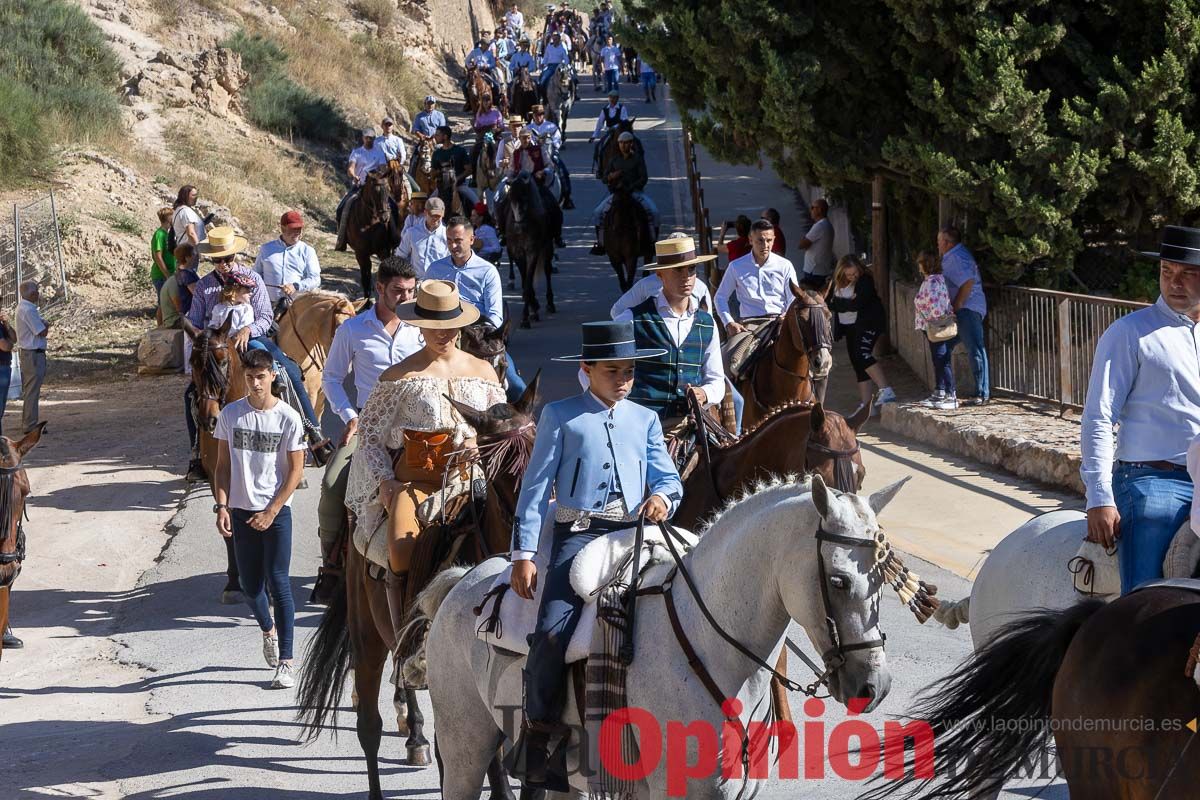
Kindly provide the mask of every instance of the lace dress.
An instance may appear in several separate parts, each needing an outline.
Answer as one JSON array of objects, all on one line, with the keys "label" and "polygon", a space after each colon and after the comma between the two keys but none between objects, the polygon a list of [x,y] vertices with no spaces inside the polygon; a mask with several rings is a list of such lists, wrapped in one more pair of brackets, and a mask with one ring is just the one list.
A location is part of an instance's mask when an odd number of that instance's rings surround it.
[{"label": "lace dress", "polygon": [[380,381],[372,391],[359,419],[359,446],[352,460],[345,505],[357,516],[357,525],[365,531],[374,531],[381,521],[385,511],[379,502],[378,491],[382,481],[394,478],[393,454],[404,446],[404,431],[450,433],[454,448],[476,435],[475,431],[452,406],[446,396],[477,409],[484,410],[505,400],[505,392],[497,381],[474,377],[444,378],[416,375],[393,381]]}]

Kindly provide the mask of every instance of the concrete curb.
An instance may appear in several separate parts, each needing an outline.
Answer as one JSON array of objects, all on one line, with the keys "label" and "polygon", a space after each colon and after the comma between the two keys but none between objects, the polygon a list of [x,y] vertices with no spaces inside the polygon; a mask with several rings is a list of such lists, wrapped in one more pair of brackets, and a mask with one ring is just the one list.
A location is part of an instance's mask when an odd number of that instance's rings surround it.
[{"label": "concrete curb", "polygon": [[888,403],[881,406],[881,423],[885,429],[923,443],[935,446],[1046,485],[1084,495],[1084,487],[1079,473],[1081,458],[1076,447],[1072,452],[1030,438],[1030,431],[992,430],[972,419],[971,411],[964,409],[954,412],[938,411],[910,404]]}]

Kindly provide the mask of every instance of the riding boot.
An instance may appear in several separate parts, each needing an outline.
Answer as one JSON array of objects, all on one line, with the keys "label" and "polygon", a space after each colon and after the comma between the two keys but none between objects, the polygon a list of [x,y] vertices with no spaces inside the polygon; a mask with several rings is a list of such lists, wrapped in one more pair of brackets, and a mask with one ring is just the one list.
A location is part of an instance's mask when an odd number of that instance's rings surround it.
[{"label": "riding boot", "polygon": [[605,255],[606,251],[602,242],[601,227],[599,226],[595,226],[595,241],[589,252],[592,255]]},{"label": "riding boot", "polygon": [[335,251],[344,252],[347,250],[347,237],[346,232],[349,214],[343,206],[338,216],[337,239],[335,245]]},{"label": "riding boot", "polygon": [[19,649],[23,648],[24,644],[22,640],[14,635],[11,627],[6,627],[3,634],[3,649]]},{"label": "riding boot", "polygon": [[394,671],[397,687],[402,687],[401,670],[400,633],[403,629],[406,622],[405,596],[407,589],[408,573],[397,573],[388,568],[385,572],[385,584],[389,615],[394,635],[395,647],[393,651]]},{"label": "riding boot", "polygon": [[[510,775],[518,779],[524,787],[565,793],[571,791],[567,776],[565,755],[569,740],[569,731],[564,725],[525,720],[515,746],[503,762]],[[560,742],[551,753],[550,746],[556,737]]]}]

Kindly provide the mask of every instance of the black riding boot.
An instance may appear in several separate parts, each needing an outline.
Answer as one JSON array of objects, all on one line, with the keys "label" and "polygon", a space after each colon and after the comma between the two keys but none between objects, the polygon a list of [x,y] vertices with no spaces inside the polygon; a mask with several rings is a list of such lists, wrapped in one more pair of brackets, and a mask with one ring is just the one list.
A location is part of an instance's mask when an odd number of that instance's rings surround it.
[{"label": "black riding boot", "polygon": [[10,626],[6,628],[3,634],[3,649],[19,649],[23,648],[23,640],[15,636]]},{"label": "black riding boot", "polygon": [[600,226],[595,226],[595,241],[589,253],[593,255],[605,255],[606,251],[601,240]]},{"label": "black riding boot", "polygon": [[[571,791],[566,768],[566,752],[569,741],[569,730],[561,724],[531,721],[525,720],[517,742],[503,763],[510,775],[520,780],[524,787],[565,793]],[[557,739],[558,743],[551,753],[550,746]]]},{"label": "black riding boot", "polygon": [[399,647],[400,643],[399,636],[406,622],[405,596],[407,589],[407,573],[395,573],[389,567],[385,572],[385,584],[389,615],[395,638],[396,648],[392,653],[394,665],[395,684],[399,688],[403,688],[403,681],[400,672],[401,667]]}]

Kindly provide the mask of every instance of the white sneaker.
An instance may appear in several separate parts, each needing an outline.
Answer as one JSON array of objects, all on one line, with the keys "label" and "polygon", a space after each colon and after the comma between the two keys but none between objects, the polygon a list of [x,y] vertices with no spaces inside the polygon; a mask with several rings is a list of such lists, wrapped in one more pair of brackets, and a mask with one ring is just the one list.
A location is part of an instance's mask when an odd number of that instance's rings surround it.
[{"label": "white sneaker", "polygon": [[941,391],[936,391],[927,398],[919,402],[918,405],[930,408],[936,408],[938,403],[945,399],[945,395]]},{"label": "white sneaker", "polygon": [[291,662],[284,661],[279,663],[273,680],[271,686],[272,689],[286,689],[294,687],[295,683],[294,672],[293,666]]},{"label": "white sneaker", "polygon": [[878,405],[890,402],[896,402],[897,398],[894,391],[891,387],[886,387],[877,392],[874,402],[877,406]]},{"label": "white sneaker", "polygon": [[274,668],[279,665],[279,645],[277,637],[273,634],[268,636],[263,636],[263,656],[268,666]]},{"label": "white sneaker", "polygon": [[954,395],[950,395],[944,397],[932,407],[939,410],[955,410],[959,407],[958,398]]}]

